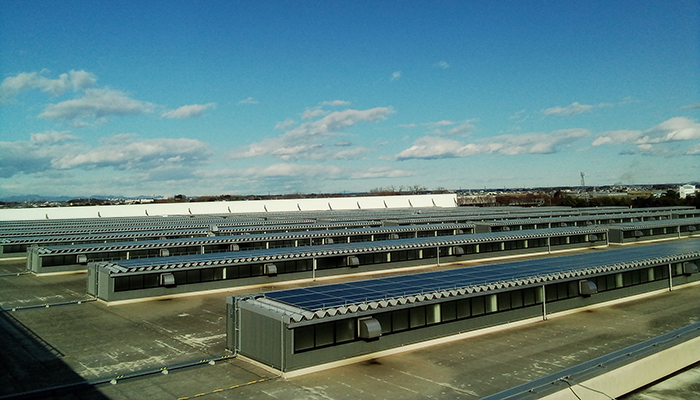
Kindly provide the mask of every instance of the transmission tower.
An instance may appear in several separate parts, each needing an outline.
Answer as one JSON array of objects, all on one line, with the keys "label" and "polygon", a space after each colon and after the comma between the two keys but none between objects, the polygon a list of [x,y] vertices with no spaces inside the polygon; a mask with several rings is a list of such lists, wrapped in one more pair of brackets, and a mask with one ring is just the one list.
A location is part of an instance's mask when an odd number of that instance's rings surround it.
[{"label": "transmission tower", "polygon": [[584,172],[580,172],[581,180],[581,185],[583,190],[585,191],[585,174]]}]

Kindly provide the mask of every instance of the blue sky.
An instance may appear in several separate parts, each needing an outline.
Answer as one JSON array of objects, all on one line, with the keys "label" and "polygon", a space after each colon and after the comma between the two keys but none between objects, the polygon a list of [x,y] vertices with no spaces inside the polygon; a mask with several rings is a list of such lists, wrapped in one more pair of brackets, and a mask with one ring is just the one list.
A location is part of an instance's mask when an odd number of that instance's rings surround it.
[{"label": "blue sky", "polygon": [[31,194],[79,196],[100,195],[188,195],[305,193],[366,191],[380,187],[423,186],[429,189],[450,188],[577,186],[582,170],[589,185],[700,181],[700,1],[548,1],[448,2],[362,1],[168,2],[20,1],[0,0],[0,196]]}]

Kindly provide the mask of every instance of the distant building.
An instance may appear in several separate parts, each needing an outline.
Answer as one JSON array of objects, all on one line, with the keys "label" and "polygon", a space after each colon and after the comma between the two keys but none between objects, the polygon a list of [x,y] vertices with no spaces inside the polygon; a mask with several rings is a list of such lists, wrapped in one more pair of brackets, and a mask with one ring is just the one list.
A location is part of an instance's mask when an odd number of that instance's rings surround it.
[{"label": "distant building", "polygon": [[682,199],[686,198],[687,195],[695,195],[696,191],[696,189],[695,185],[686,184],[679,187],[679,197]]}]

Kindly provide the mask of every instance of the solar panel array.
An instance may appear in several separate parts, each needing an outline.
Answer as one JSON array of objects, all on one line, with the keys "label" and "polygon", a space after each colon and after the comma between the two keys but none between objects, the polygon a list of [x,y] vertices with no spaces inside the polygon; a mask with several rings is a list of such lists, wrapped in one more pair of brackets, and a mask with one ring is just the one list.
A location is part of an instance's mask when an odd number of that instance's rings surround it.
[{"label": "solar panel array", "polygon": [[560,272],[666,257],[683,253],[697,253],[700,257],[700,239],[605,251],[584,254],[470,267],[400,276],[286,290],[266,293],[264,297],[310,311],[370,301],[376,301],[400,296],[417,295],[430,292],[523,278]]},{"label": "solar panel array", "polygon": [[354,254],[409,249],[416,249],[440,246],[451,246],[478,243],[495,242],[511,239],[520,239],[565,236],[576,234],[595,234],[607,232],[606,228],[590,227],[573,227],[569,228],[552,228],[548,229],[461,235],[399,239],[368,242],[345,243],[285,248],[277,248],[243,251],[199,254],[165,257],[159,257],[124,260],[103,263],[105,267],[113,273],[135,272],[157,266],[169,269],[256,262],[273,262],[277,260]]},{"label": "solar panel array", "polygon": [[473,224],[434,224],[401,226],[326,230],[279,232],[273,233],[225,236],[169,239],[165,241],[161,240],[146,240],[103,243],[85,243],[69,245],[48,246],[44,248],[43,254],[78,253],[89,251],[112,251],[158,247],[159,248],[173,248],[181,246],[203,245],[259,242],[279,240],[322,238],[337,236],[370,235],[377,235],[390,233],[413,232],[441,230],[453,230],[473,228]]}]

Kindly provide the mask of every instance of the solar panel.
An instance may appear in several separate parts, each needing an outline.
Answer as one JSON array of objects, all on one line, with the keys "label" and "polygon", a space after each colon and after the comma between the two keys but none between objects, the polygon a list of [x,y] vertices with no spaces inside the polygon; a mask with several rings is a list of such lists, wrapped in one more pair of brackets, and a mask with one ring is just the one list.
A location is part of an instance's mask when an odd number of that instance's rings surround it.
[{"label": "solar panel", "polygon": [[700,238],[666,243],[591,253],[479,266],[468,267],[444,271],[438,271],[319,286],[285,290],[266,293],[265,297],[311,311],[329,307],[334,307],[367,301],[378,301],[383,299],[401,296],[416,295],[433,291],[464,287],[566,271],[638,261],[700,251]]}]

